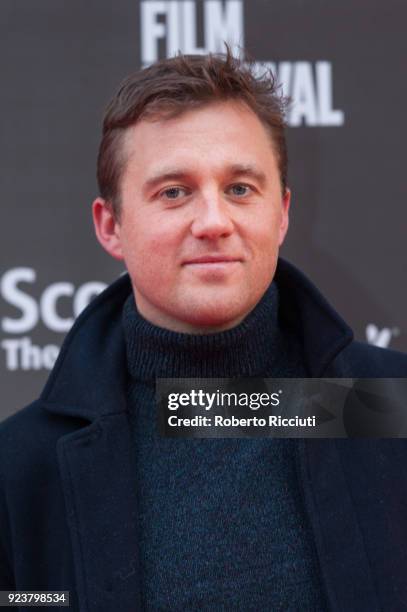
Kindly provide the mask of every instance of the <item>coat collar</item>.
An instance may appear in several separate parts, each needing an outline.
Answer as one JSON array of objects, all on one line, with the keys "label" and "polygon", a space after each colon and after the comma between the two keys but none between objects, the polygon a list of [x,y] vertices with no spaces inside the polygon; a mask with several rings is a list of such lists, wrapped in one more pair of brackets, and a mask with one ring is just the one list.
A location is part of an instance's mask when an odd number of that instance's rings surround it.
[{"label": "coat collar", "polygon": [[131,290],[130,280],[127,274],[122,276],[91,302],[78,318],[66,338],[52,372],[41,395],[40,400],[47,410],[54,413],[83,418],[92,421],[99,417],[114,413],[120,413],[126,410],[125,385],[127,373],[125,346],[121,323],[122,307]]},{"label": "coat collar", "polygon": [[353,333],[351,329],[332,307],[316,287],[309,280],[304,274],[291,264],[280,258],[276,273],[276,281],[279,289],[280,301],[280,315],[288,329],[292,329],[300,340],[303,347],[305,364],[310,377],[321,377],[336,357],[353,339]]},{"label": "coat collar", "polygon": [[[113,283],[90,304],[79,317],[66,338],[54,368],[40,398],[46,409],[54,413],[83,418],[93,422],[98,417],[126,411],[125,393],[127,372],[125,346],[121,322],[123,304],[132,290],[129,277],[126,273]],[[297,268],[280,258],[275,277],[279,290],[281,319],[288,328],[295,331],[302,343],[307,371],[311,377],[320,377],[341,350],[351,342],[353,335],[348,325],[344,322],[316,288]]]}]

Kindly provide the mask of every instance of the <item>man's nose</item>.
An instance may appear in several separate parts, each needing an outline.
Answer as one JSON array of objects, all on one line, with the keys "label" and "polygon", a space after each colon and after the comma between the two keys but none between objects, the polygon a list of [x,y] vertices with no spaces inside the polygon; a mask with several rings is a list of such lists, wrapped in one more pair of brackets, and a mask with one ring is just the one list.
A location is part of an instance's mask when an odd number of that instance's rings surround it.
[{"label": "man's nose", "polygon": [[197,205],[194,212],[194,220],[191,227],[192,234],[197,238],[201,238],[215,239],[228,236],[233,232],[234,226],[228,207],[228,203],[222,200],[221,196],[215,195],[202,198]]}]

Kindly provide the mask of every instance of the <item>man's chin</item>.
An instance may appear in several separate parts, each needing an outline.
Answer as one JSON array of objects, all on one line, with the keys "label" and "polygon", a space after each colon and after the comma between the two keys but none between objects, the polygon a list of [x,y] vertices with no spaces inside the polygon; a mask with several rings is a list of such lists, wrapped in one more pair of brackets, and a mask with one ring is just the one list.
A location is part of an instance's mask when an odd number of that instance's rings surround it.
[{"label": "man's chin", "polygon": [[192,333],[215,333],[236,327],[246,316],[250,309],[239,307],[235,304],[228,304],[223,302],[209,304],[204,307],[201,305],[193,306],[184,313],[184,320],[186,325],[190,327]]}]

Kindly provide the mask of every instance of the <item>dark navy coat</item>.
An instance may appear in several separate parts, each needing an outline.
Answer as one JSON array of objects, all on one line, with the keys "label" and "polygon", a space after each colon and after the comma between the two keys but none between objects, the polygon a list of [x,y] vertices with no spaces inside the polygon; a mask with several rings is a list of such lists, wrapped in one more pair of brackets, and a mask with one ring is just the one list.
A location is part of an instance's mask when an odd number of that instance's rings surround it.
[{"label": "dark navy coat", "polygon": [[[0,424],[0,589],[71,590],[71,610],[86,612],[135,612],[141,609],[138,577],[137,530],[137,504],[134,457],[125,399],[126,376],[125,351],[121,325],[121,307],[132,288],[126,275],[119,279],[90,304],[78,319],[65,341],[58,359],[40,399]],[[407,611],[407,445],[404,440],[356,439],[297,440],[298,476],[314,539],[329,607],[333,611]],[[276,278],[279,287],[281,314],[302,340],[306,365],[310,377],[407,377],[407,357],[402,354],[353,342],[351,331],[306,278],[286,262],[280,261]]]}]

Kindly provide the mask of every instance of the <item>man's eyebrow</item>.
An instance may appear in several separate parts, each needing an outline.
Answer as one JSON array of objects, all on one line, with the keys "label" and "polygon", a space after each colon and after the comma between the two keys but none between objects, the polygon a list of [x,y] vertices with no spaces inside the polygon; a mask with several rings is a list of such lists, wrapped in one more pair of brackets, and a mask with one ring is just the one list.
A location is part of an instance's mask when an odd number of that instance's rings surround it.
[{"label": "man's eyebrow", "polygon": [[168,181],[180,181],[185,180],[189,173],[184,170],[178,169],[172,169],[174,170],[164,171],[152,176],[145,181],[142,188],[144,192],[147,192],[155,187],[161,183]]},{"label": "man's eyebrow", "polygon": [[234,164],[229,167],[228,171],[231,177],[237,177],[243,175],[248,176],[252,178],[258,182],[262,187],[265,185],[267,178],[264,172],[249,164]]},{"label": "man's eyebrow", "polygon": [[[182,181],[191,176],[191,173],[183,169],[174,168],[167,171],[165,170],[154,175],[145,181],[142,188],[145,193],[153,189],[160,184],[167,181]],[[266,175],[264,172],[249,164],[233,164],[227,167],[221,172],[226,174],[231,179],[244,175],[252,178],[258,182],[260,186],[264,186],[266,182]]]}]

